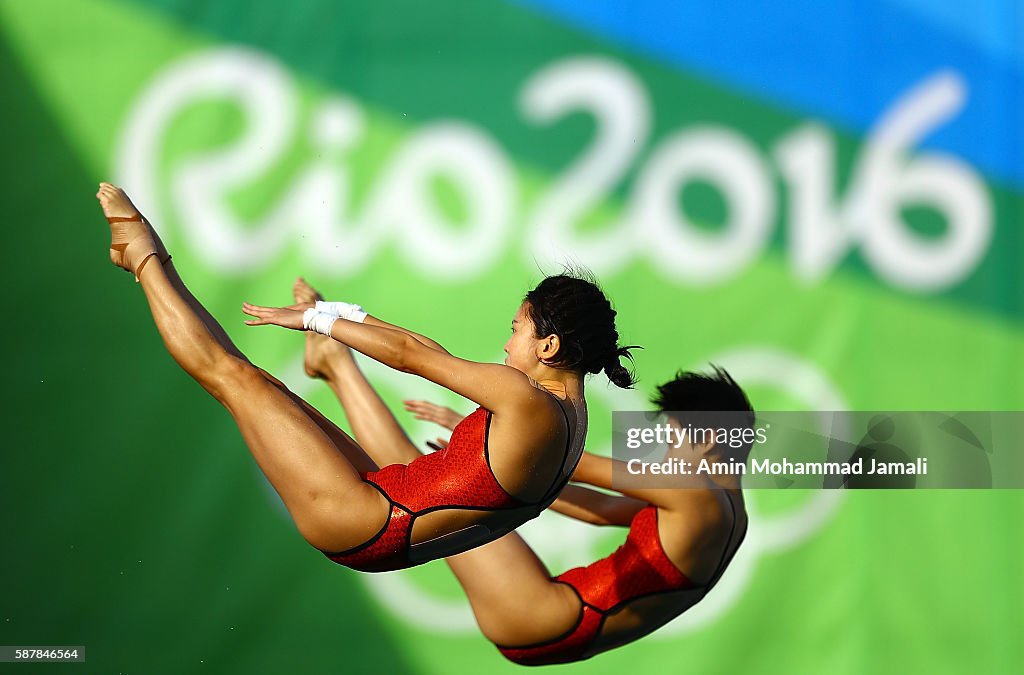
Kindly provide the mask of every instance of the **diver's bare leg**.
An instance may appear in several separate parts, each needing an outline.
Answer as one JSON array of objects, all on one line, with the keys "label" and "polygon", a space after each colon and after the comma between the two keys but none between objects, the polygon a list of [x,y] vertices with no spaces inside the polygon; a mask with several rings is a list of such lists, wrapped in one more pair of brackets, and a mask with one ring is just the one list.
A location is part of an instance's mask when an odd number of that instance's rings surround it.
[{"label": "diver's bare leg", "polygon": [[[170,354],[181,367],[230,411],[260,468],[282,498],[302,535],[315,547],[332,551],[344,550],[363,543],[380,530],[387,517],[390,507],[378,491],[366,484],[332,440],[294,399],[264,377],[248,360],[225,347],[206,325],[213,317],[202,317],[194,310],[195,297],[186,298],[167,272],[172,262],[161,263],[155,243],[145,224],[137,221],[112,225],[112,262],[137,274],[157,327]],[[97,196],[107,217],[128,217],[138,213],[123,191],[109,184],[102,184]]]},{"label": "diver's bare leg", "polygon": [[[421,455],[374,388],[365,377],[348,347],[325,336],[306,331],[305,368],[307,375],[325,380],[337,397],[348,419],[358,444],[380,466],[398,463],[407,464]],[[312,302],[324,298],[300,277],[293,286],[293,294],[297,303]]]},{"label": "diver's bare leg", "polygon": [[582,610],[581,600],[569,586],[553,581],[544,565],[522,538],[513,532],[495,541],[455,556],[447,557],[446,561],[466,593],[481,631],[490,641],[502,646],[526,646],[546,641],[564,634],[574,626]]}]

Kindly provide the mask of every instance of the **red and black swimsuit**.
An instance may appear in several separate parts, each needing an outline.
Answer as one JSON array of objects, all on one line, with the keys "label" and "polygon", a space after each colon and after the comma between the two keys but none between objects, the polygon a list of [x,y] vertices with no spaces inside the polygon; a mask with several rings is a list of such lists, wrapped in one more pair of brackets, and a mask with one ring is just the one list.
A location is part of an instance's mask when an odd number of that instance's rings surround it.
[{"label": "red and black swimsuit", "polygon": [[[555,582],[566,584],[575,591],[581,602],[580,616],[568,632],[549,641],[522,647],[497,647],[505,657],[519,665],[544,665],[579,661],[592,656],[591,646],[601,632],[606,618],[631,602],[648,596],[700,587],[679,570],[664,551],[658,534],[657,509],[651,505],[640,511],[632,520],[626,542],[609,556],[584,567],[572,569],[555,578]],[[724,555],[710,583],[704,586],[705,595],[720,577],[732,556]],[[735,510],[730,499],[730,506],[733,510],[733,531],[728,539],[731,544],[735,526]]]},{"label": "red and black swimsuit", "polygon": [[[572,453],[571,432],[566,418],[568,440],[561,470],[552,485],[537,503],[525,502],[507,493],[498,482],[490,468],[487,442],[492,413],[479,407],[454,429],[448,446],[442,450],[418,458],[408,465],[396,464],[363,475],[363,479],[381,492],[391,504],[390,514],[382,529],[368,541],[355,548],[336,553],[323,552],[333,561],[359,571],[376,572],[403,569],[466,551],[496,539],[538,515],[552,503],[567,483],[581,456],[582,443],[574,444],[581,449]],[[500,525],[476,524],[431,540],[413,544],[410,540],[413,525],[419,516],[445,509],[488,511],[521,510],[522,515]]]}]

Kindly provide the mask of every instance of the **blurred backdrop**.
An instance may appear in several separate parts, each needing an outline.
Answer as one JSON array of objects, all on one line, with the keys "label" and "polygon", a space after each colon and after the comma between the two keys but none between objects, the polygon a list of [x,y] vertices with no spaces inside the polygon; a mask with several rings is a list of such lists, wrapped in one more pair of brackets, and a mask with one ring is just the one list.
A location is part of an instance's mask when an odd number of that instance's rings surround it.
[{"label": "blurred backdrop", "polygon": [[[0,0],[0,75],[4,90],[2,191],[8,235],[3,257],[6,440],[0,453],[0,645],[86,645],[89,673],[439,673],[516,671],[478,633],[464,598],[443,564],[372,577],[335,566],[303,542],[251,458],[229,416],[173,363],[160,343],[138,285],[107,261],[109,233],[93,196],[99,179],[121,183],[157,225],[187,282],[249,356],[341,421],[327,388],[302,376],[302,335],[280,329],[244,327],[241,301],[285,305],[299,273],[332,298],[360,302],[374,314],[428,334],[467,359],[499,360],[511,318],[526,289],[567,261],[589,266],[615,302],[624,342],[639,345],[637,391],[615,391],[600,375],[589,382],[592,451],[609,450],[611,410],[642,409],[654,386],[676,371],[716,361],[731,370],[761,410],[1024,410],[1024,287],[1022,283],[1024,12],[1015,0],[666,1],[510,1]],[[704,603],[649,638],[565,672],[1008,672],[1024,662],[1023,494],[979,491],[752,492],[750,537],[721,584]],[[547,514],[523,529],[554,573],[612,551],[625,535]],[[468,412],[473,406],[427,384],[367,364],[367,372],[395,405],[404,397],[430,398]],[[402,416],[417,441],[438,432]]]}]

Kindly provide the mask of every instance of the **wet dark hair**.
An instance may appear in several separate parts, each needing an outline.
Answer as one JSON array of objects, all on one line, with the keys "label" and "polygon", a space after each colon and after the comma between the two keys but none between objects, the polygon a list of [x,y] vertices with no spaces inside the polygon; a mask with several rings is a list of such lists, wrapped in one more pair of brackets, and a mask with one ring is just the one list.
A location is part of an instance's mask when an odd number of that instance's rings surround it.
[{"label": "wet dark hair", "polygon": [[535,327],[535,336],[540,339],[552,334],[559,337],[560,347],[554,360],[547,365],[594,374],[603,371],[612,383],[621,388],[631,388],[636,381],[633,372],[622,365],[621,358],[633,361],[629,350],[639,348],[635,346],[619,346],[615,320],[616,313],[606,296],[593,279],[578,270],[568,270],[562,274],[547,277],[524,297],[526,311]]},{"label": "wet dark hair", "polygon": [[[680,370],[673,379],[659,386],[656,394],[651,400],[658,410],[671,416],[682,426],[709,427],[730,431],[734,429],[753,428],[755,420],[755,413],[746,394],[723,367],[712,364],[712,373],[706,374]],[[748,445],[742,450],[749,451]]]}]

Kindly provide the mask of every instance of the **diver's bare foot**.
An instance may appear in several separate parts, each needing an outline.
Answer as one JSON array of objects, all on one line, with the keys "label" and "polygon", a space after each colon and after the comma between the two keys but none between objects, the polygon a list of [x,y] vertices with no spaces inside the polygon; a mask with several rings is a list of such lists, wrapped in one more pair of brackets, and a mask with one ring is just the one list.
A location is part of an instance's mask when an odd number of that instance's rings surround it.
[{"label": "diver's bare foot", "polygon": [[[329,379],[329,369],[332,359],[343,358],[352,358],[348,347],[326,336],[310,331],[305,332],[305,353],[304,366],[306,374],[311,378]],[[302,277],[298,277],[293,286],[293,295],[296,303],[311,303],[324,300],[323,296],[306,282]]]},{"label": "diver's bare foot", "polygon": [[324,296],[311,286],[300,275],[293,285],[293,295],[296,303],[313,303],[324,300]]},{"label": "diver's bare foot", "polygon": [[137,276],[150,257],[158,255],[158,251],[149,227],[123,190],[109,183],[100,183],[96,196],[109,223],[111,234],[110,256],[112,263]]}]

